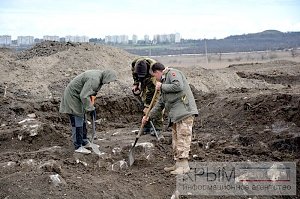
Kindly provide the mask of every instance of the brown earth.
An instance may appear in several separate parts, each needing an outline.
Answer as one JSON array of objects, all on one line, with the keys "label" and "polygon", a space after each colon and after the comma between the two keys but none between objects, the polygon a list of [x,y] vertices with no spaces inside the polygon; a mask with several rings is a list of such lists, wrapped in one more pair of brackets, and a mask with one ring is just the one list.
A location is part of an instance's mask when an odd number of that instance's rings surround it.
[{"label": "brown earth", "polygon": [[[5,49],[0,50],[0,67],[1,71],[0,98],[0,198],[143,198],[170,198],[176,187],[176,178],[163,170],[163,167],[172,163],[171,141],[170,129],[165,129],[164,135],[166,139],[162,142],[158,142],[149,135],[142,136],[137,143],[146,143],[136,147],[135,154],[136,161],[132,167],[127,167],[128,152],[135,139],[135,134],[131,131],[139,129],[141,116],[141,103],[130,91],[132,82],[130,70],[130,63],[136,56],[116,48],[96,45],[47,42],[22,52],[15,52]],[[300,62],[279,60],[265,63],[249,63],[234,65],[221,69],[205,69],[200,66],[183,65],[182,69],[186,74],[192,86],[200,114],[195,120],[191,150],[191,162],[258,161],[286,161],[297,162],[297,171],[298,191],[296,196],[287,197],[281,196],[254,196],[258,198],[299,198],[300,98]],[[67,116],[58,113],[60,98],[67,83],[78,74],[86,70],[95,68],[100,69],[112,68],[118,71],[119,82],[106,85],[99,93],[96,101],[97,117],[95,143],[100,145],[100,151],[104,153],[99,156],[94,153],[87,155],[74,154],[70,136],[70,128]],[[224,198],[223,196],[216,197],[200,196],[181,196],[181,198]],[[227,198],[250,198],[246,196],[232,196]],[[91,134],[91,125],[89,125],[89,137]]]}]

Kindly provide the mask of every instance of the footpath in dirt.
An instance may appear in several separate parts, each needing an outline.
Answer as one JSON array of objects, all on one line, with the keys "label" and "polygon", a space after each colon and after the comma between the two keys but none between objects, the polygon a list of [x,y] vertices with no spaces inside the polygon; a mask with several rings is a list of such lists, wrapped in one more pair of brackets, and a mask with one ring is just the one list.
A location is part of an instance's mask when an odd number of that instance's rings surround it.
[{"label": "footpath in dirt", "polygon": [[[173,163],[170,128],[164,131],[165,140],[159,142],[148,134],[141,137],[135,150],[135,161],[132,167],[128,166],[128,152],[135,139],[135,130],[139,130],[141,117],[142,107],[139,99],[132,95],[131,90],[132,81],[130,67],[130,63],[136,56],[116,48],[98,45],[46,42],[22,52],[16,52],[6,49],[0,49],[0,67],[1,71],[0,84],[0,198],[64,198],[68,199],[79,198],[171,198],[176,188],[176,177],[164,171],[164,167]],[[190,157],[190,162],[242,162],[247,161],[260,162],[295,162],[297,166],[297,194],[288,198],[299,198],[300,110],[300,63],[280,60],[266,63],[247,63],[240,65],[232,65],[223,69],[210,70],[199,67],[184,66],[184,70],[190,82],[200,114],[195,120]],[[72,144],[68,117],[58,112],[61,96],[67,83],[78,74],[89,69],[106,69],[109,68],[118,71],[118,83],[112,83],[103,87],[98,94],[96,102],[97,117],[94,143],[100,145],[100,156],[94,153],[87,155],[75,154]],[[287,198],[286,196],[177,196],[181,198]],[[88,124],[88,136],[91,137],[92,125]]]}]

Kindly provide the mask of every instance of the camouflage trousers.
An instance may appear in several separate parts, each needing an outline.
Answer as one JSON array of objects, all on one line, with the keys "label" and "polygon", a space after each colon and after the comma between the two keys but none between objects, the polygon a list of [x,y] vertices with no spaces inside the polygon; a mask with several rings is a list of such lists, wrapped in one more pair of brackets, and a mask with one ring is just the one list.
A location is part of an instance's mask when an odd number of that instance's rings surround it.
[{"label": "camouflage trousers", "polygon": [[192,129],[194,120],[194,116],[190,116],[176,123],[173,123],[172,128],[172,144],[174,156],[174,160],[183,159],[187,159],[189,158],[189,154],[192,136]]}]

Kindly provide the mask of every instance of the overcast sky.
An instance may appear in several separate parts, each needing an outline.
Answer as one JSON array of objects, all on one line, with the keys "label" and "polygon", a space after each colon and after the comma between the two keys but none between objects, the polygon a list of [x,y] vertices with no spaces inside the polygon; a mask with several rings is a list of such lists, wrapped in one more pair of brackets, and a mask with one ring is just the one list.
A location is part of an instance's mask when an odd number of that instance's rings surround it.
[{"label": "overcast sky", "polygon": [[272,29],[278,30],[283,32],[294,31],[300,31],[300,0],[0,0],[0,35],[11,35],[13,40],[20,36],[25,36],[30,35],[41,39],[45,35],[56,35],[62,37],[69,35],[85,35],[91,38],[103,38],[107,35],[128,35],[130,40],[135,33],[141,40],[146,33],[151,37],[155,34],[163,34],[180,33],[181,37],[186,39],[191,38],[199,39],[208,38],[215,38],[220,39],[231,35],[235,35],[259,32]]}]

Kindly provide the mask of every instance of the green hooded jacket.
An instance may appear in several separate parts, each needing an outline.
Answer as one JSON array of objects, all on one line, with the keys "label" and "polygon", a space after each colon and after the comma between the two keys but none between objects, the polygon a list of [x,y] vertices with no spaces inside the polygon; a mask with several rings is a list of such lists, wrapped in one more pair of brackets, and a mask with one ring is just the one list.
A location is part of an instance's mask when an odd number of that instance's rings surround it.
[{"label": "green hooded jacket", "polygon": [[117,76],[115,70],[87,70],[74,78],[67,86],[65,90],[61,101],[60,106],[59,112],[62,113],[72,114],[80,117],[84,117],[85,112],[93,111],[95,108],[91,101],[90,96],[96,96],[98,91],[100,90],[103,84],[107,84],[111,82],[116,80]]},{"label": "green hooded jacket", "polygon": [[165,109],[168,114],[169,120],[169,126],[171,123],[175,123],[189,116],[195,115],[196,116],[198,115],[198,111],[193,94],[190,87],[188,82],[185,76],[181,71],[174,69],[169,68],[165,71],[162,79],[161,92],[159,100],[155,105],[151,111],[149,116],[152,118],[162,110]]}]

